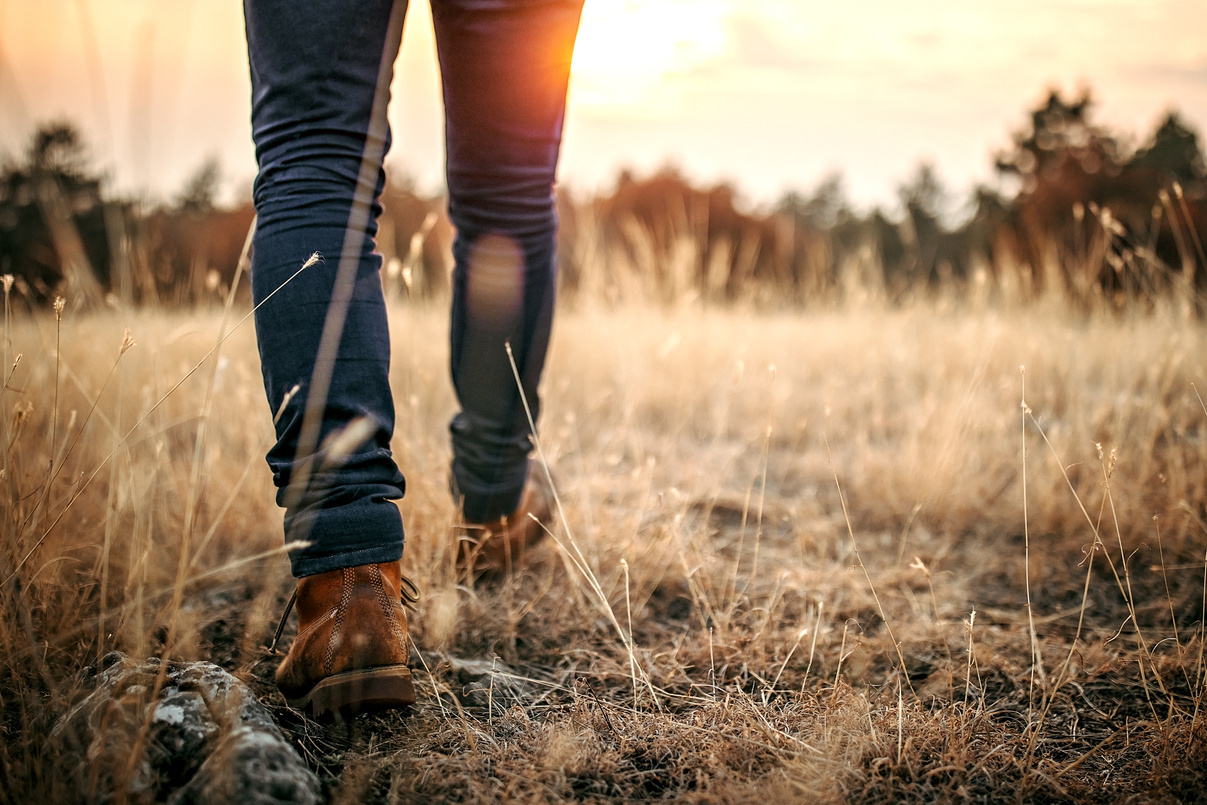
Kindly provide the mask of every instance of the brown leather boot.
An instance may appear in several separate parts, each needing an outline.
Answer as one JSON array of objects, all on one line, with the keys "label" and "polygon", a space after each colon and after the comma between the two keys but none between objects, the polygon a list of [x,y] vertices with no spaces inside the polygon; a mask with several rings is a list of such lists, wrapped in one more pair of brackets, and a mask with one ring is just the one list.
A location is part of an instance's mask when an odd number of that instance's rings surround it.
[{"label": "brown leather boot", "polygon": [[521,499],[515,511],[490,523],[466,523],[458,528],[458,568],[472,577],[510,572],[522,562],[525,552],[544,537],[546,532],[553,524],[551,512],[554,501],[553,489],[543,468],[535,467],[529,473]]},{"label": "brown leather boot", "polygon": [[416,701],[408,663],[409,645],[405,607],[416,600],[414,585],[402,576],[399,561],[340,569],[299,579],[294,598],[299,616],[298,634],[276,673],[277,685],[291,707],[312,712],[316,716],[336,713],[350,715],[363,711],[408,706]]}]

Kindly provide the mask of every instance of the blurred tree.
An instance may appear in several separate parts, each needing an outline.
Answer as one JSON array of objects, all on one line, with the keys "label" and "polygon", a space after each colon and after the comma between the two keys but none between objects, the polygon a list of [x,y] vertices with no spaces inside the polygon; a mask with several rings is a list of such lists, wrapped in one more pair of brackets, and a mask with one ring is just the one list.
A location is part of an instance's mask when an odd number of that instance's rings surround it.
[{"label": "blurred tree", "polygon": [[898,198],[908,216],[925,219],[932,222],[937,222],[947,214],[950,208],[951,196],[940,180],[933,165],[925,161],[918,164],[913,175],[897,189]]},{"label": "blurred tree", "polygon": [[173,204],[178,212],[199,217],[213,212],[221,176],[220,164],[215,157],[208,157],[193,175],[187,179],[184,187]]},{"label": "blurred tree", "polygon": [[1204,194],[1204,181],[1207,176],[1207,164],[1198,134],[1181,117],[1177,112],[1170,112],[1158,126],[1149,140],[1135,155],[1128,165],[1130,169],[1141,171],[1151,171],[1157,174],[1156,179],[1162,186],[1169,186],[1176,182],[1200,199]]},{"label": "blurred tree", "polygon": [[169,205],[153,207],[104,198],[102,177],[90,164],[89,153],[77,129],[70,123],[59,121],[38,126],[24,154],[0,165],[0,273],[13,273],[19,290],[34,304],[43,304],[61,293],[72,303],[99,304],[110,287],[126,302],[175,301],[185,303],[214,298],[229,289],[253,214],[249,201],[231,210],[217,208],[216,195],[221,174],[217,160],[206,160]]},{"label": "blurred tree", "polygon": [[1001,175],[1019,180],[1019,190],[1012,202],[1007,226],[1012,230],[1010,238],[997,240],[1013,253],[994,255],[1028,267],[1030,287],[1037,290],[1056,282],[1076,301],[1104,298],[1117,305],[1136,294],[1150,298],[1170,290],[1172,279],[1180,273],[1183,291],[1204,285],[1203,271],[1197,271],[1186,242],[1179,243],[1176,226],[1188,224],[1196,231],[1204,212],[1201,205],[1191,204],[1177,212],[1183,224],[1163,225],[1159,198],[1176,182],[1188,191],[1191,202],[1204,196],[1204,158],[1197,134],[1175,113],[1168,114],[1142,148],[1129,155],[1114,136],[1090,121],[1092,101],[1088,90],[1069,102],[1055,90],[1030,114],[1030,128],[1015,134],[1013,148],[997,155],[996,166]]},{"label": "blurred tree", "polygon": [[63,183],[65,191],[86,189],[91,192],[99,191],[99,181],[89,173],[86,149],[77,129],[69,122],[57,121],[46,124],[35,131],[27,155],[27,164],[33,171],[54,175]]},{"label": "blurred tree", "polygon": [[1022,194],[1034,193],[1044,184],[1060,183],[1069,180],[1078,174],[1083,178],[1100,174],[1117,175],[1122,163],[1119,143],[1103,129],[1090,123],[1089,114],[1094,102],[1088,89],[1072,100],[1065,100],[1058,90],[1051,90],[1044,102],[1030,112],[1030,128],[1015,133],[1013,149],[997,154],[996,167],[1001,173],[1017,176],[1022,182]]},{"label": "blurred tree", "polygon": [[[162,205],[145,213],[139,218],[140,249],[145,261],[137,275],[139,296],[142,300],[184,304],[215,302],[225,298],[234,280],[254,213],[249,199],[231,208],[220,207],[216,201],[222,173],[217,158],[206,158],[188,179],[170,205]],[[245,277],[239,288],[249,290]]]},{"label": "blurred tree", "polygon": [[[1014,199],[1009,224],[1015,234],[1009,239],[1014,255],[995,254],[995,259],[1018,263],[1026,273],[1023,286],[1035,293],[1054,287],[1085,304],[1095,297],[1113,294],[1121,280],[1108,269],[1120,265],[1120,245],[1100,212],[1134,206],[1137,192],[1119,179],[1126,162],[1119,142],[1104,129],[1091,123],[1092,97],[1087,89],[1070,101],[1054,89],[1030,114],[1029,127],[1015,134],[1013,148],[997,155],[995,165],[1001,175],[1018,179],[1020,189]],[[1141,203],[1147,213],[1156,191]]]},{"label": "blurred tree", "polygon": [[108,277],[110,254],[101,193],[102,179],[90,169],[87,151],[78,130],[70,123],[58,121],[38,126],[22,159],[0,165],[0,272],[16,275],[21,289],[35,301],[46,301],[57,292],[70,296],[72,302],[100,302],[101,285]]},{"label": "blurred tree", "polygon": [[950,197],[931,163],[921,161],[910,179],[898,187],[897,195],[906,213],[901,227],[902,239],[905,249],[905,257],[892,272],[887,264],[891,288],[898,286],[904,287],[923,279],[931,285],[943,274],[951,274],[949,263],[945,269],[940,266],[940,253],[946,233],[941,219],[948,207]]},{"label": "blurred tree", "polygon": [[798,225],[810,228],[816,231],[827,231],[833,229],[842,219],[852,215],[850,204],[846,194],[845,179],[841,173],[836,172],[825,176],[808,196],[793,192],[786,193],[776,205],[777,212],[792,215]]}]

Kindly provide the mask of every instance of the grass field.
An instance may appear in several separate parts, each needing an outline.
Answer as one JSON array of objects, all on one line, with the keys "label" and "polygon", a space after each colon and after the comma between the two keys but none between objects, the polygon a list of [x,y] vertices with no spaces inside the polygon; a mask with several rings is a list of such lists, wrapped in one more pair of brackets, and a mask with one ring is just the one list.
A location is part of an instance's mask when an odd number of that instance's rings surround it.
[{"label": "grass field", "polygon": [[[890,309],[873,302],[788,314],[678,306],[563,307],[545,379],[541,446],[556,479],[565,519],[520,574],[496,586],[457,585],[445,425],[455,407],[446,374],[447,313],[431,305],[392,309],[398,460],[407,477],[405,570],[423,591],[412,625],[420,702],[413,711],[324,726],[287,709],[272,684],[271,632],[292,588],[264,454],[272,434],[249,320],[202,361],[242,312],[223,324],[220,311],[8,315],[5,366],[22,356],[3,395],[3,617],[0,621],[1,802],[79,801],[100,773],[78,749],[48,736],[54,722],[88,689],[81,672],[115,647],[131,655],[213,660],[250,683],[323,781],[332,802],[633,800],[802,802],[1201,801],[1207,791],[1207,721],[1203,656],[1207,534],[1207,413],[1201,401],[1207,328],[1170,310],[1120,317],[1074,316],[1058,304],[973,311],[936,300]],[[122,354],[124,327],[136,344]]]}]

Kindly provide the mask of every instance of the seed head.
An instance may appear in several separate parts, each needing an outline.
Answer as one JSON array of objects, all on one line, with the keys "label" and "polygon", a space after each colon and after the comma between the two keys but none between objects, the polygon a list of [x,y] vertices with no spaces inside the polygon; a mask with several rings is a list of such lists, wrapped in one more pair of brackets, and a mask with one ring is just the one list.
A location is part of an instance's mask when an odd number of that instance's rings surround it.
[{"label": "seed head", "polygon": [[119,356],[123,354],[136,344],[128,327],[124,331],[122,341],[120,347]]},{"label": "seed head", "polygon": [[53,305],[56,321],[61,320],[62,314],[65,308],[65,299],[60,296],[56,296]]},{"label": "seed head", "polygon": [[10,274],[5,274],[0,277],[0,281],[3,285],[3,290],[6,295],[8,295],[14,283],[14,276]]}]

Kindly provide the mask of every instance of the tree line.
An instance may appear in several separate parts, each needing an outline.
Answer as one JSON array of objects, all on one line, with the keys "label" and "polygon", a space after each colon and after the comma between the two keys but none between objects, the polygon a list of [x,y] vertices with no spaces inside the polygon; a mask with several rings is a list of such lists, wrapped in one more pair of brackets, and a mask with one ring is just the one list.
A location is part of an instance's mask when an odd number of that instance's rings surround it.
[{"label": "tree line", "polygon": [[[959,214],[953,213],[953,196],[925,163],[898,190],[899,209],[858,211],[845,196],[841,176],[830,176],[811,191],[789,193],[767,209],[747,209],[731,186],[696,187],[672,169],[642,179],[622,172],[611,191],[590,199],[559,196],[561,288],[564,294],[607,299],[633,298],[795,306],[836,300],[852,293],[880,293],[889,303],[932,293],[1010,297],[1022,301],[1057,294],[1076,306],[1119,307],[1173,297],[1199,312],[1207,285],[1207,164],[1199,134],[1174,111],[1134,148],[1127,137],[1094,123],[1089,92],[1069,98],[1054,90],[1028,114],[1028,123],[993,160],[1000,188],[977,187]],[[206,162],[172,201],[155,204],[115,197],[90,162],[76,127],[59,121],[38,127],[24,154],[0,165],[0,274],[13,274],[18,293],[37,306],[61,294],[91,305],[115,299],[132,304],[195,304],[226,297],[254,214],[249,200],[227,207],[215,203],[220,174],[216,162]],[[426,197],[404,183],[389,183],[377,240],[384,262],[383,282],[389,295],[423,297],[447,294],[453,232],[440,197]]]},{"label": "tree line", "polygon": [[845,196],[841,175],[830,176],[809,193],[788,193],[766,212],[743,211],[732,187],[695,188],[672,170],[642,180],[623,174],[611,194],[582,205],[566,205],[562,271],[567,282],[607,293],[634,283],[648,293],[674,299],[685,293],[709,299],[796,305],[874,290],[890,302],[932,293],[996,295],[1024,302],[1056,293],[1075,306],[1117,307],[1175,296],[1197,310],[1207,286],[1207,260],[1201,239],[1207,235],[1207,163],[1198,134],[1177,112],[1170,112],[1136,148],[1128,148],[1129,139],[1094,123],[1089,92],[1071,99],[1054,90],[1029,113],[1027,127],[1013,134],[1011,147],[993,156],[1002,189],[981,186],[972,191],[962,216],[951,214],[953,198],[927,163],[898,188],[899,210],[857,211]]}]

